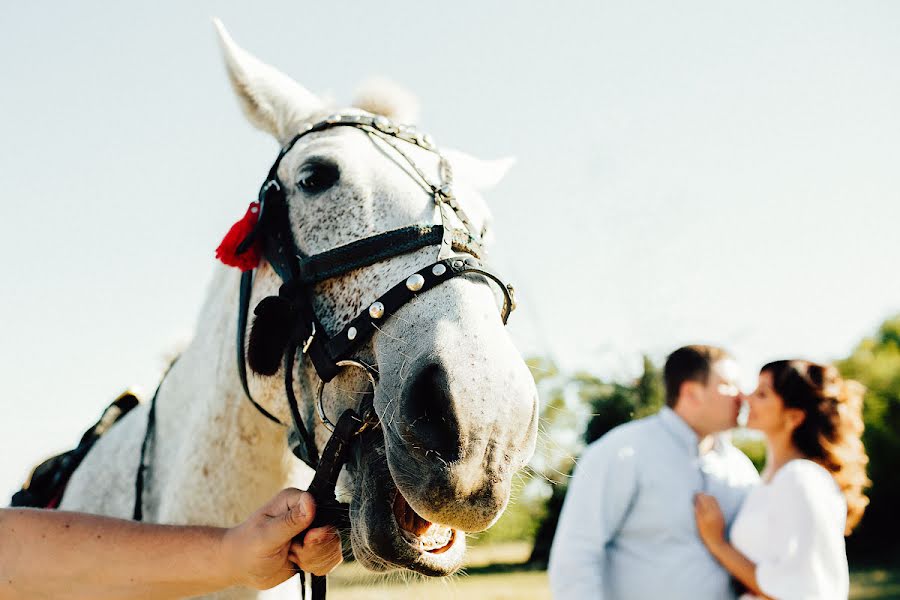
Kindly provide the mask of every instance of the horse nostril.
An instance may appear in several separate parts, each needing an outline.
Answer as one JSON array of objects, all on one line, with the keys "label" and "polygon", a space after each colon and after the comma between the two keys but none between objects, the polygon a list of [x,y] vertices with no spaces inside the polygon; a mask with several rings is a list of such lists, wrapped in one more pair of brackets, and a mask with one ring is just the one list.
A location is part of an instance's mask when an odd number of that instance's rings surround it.
[{"label": "horse nostril", "polygon": [[407,438],[413,450],[426,457],[432,452],[445,461],[456,461],[460,456],[458,424],[450,395],[446,371],[438,364],[432,363],[423,368],[417,375],[407,391],[403,409]]}]

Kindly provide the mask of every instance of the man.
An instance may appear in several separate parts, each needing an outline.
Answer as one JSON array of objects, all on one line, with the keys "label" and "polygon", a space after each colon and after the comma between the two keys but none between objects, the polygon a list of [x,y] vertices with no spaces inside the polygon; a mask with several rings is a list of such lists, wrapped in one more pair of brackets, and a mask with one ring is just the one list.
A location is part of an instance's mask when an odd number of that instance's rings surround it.
[{"label": "man", "polygon": [[325,575],[342,561],[340,538],[331,526],[309,529],[302,541],[292,539],[310,526],[315,514],[315,504],[310,494],[291,488],[282,491],[240,525],[230,529],[211,527],[157,525],[71,512],[30,509],[0,509],[0,600],[24,598],[179,598],[212,592],[238,585],[267,590],[296,574],[296,565],[314,574]]},{"label": "man", "polygon": [[736,383],[737,365],[721,348],[697,345],[680,348],[668,357],[664,370],[667,405],[655,415],[617,427],[587,448],[577,465],[566,496],[550,555],[549,576],[554,597],[560,600],[604,599],[701,600],[733,599],[729,577],[704,547],[696,531],[693,503],[695,493],[702,492],[716,496],[730,525],[747,490],[759,480],[752,463],[720,433],[735,426],[741,401]]}]

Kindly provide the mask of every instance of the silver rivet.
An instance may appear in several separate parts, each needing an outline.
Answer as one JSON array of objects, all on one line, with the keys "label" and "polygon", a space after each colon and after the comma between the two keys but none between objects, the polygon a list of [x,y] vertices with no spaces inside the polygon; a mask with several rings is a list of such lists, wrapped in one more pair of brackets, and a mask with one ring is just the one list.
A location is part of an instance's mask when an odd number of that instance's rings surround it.
[{"label": "silver rivet", "polygon": [[327,123],[332,124],[340,122],[342,119],[342,115],[338,114],[334,114],[327,117],[326,120]]},{"label": "silver rivet", "polygon": [[424,285],[425,280],[423,276],[417,273],[410,276],[406,281],[406,287],[411,291],[415,292],[421,290]]},{"label": "silver rivet", "polygon": [[467,266],[474,267],[477,265],[477,261],[473,258],[467,258],[466,260],[465,258],[465,263]]},{"label": "silver rivet", "polygon": [[436,264],[432,269],[432,273],[436,276],[440,276],[444,274],[446,271],[446,267],[442,264]]},{"label": "silver rivet", "polygon": [[347,332],[347,336],[349,340],[353,340],[356,338],[357,334],[357,329],[354,327],[350,327]]},{"label": "silver rivet", "polygon": [[381,318],[384,314],[384,305],[380,302],[375,302],[369,306],[369,314],[373,319],[377,319]]},{"label": "silver rivet", "polygon": [[254,206],[253,205],[250,209],[251,214],[256,214],[258,211],[258,207]]},{"label": "silver rivet", "polygon": [[463,264],[464,264],[462,260],[454,260],[452,264],[455,269],[459,269],[462,268]]}]

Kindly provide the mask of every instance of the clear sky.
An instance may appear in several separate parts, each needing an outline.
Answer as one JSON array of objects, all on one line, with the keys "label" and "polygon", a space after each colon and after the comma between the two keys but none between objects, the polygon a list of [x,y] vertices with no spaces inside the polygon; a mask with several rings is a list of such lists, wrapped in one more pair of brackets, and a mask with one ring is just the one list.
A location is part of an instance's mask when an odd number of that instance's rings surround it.
[{"label": "clear sky", "polygon": [[900,2],[779,1],[479,2],[394,1],[365,6],[348,2],[165,2],[4,3],[0,9],[0,253],[7,261],[0,295],[2,392],[0,403],[0,504],[40,458],[71,447],[109,401],[131,382],[152,393],[166,355],[189,338],[212,270],[214,248],[231,223],[242,214],[278,150],[271,139],[247,125],[228,86],[209,17],[220,16],[240,44],[309,87],[346,103],[361,80],[374,75],[389,77],[415,92],[422,104],[422,124],[439,142],[487,158],[515,155],[519,163],[490,197],[497,228],[496,265],[519,289],[521,304],[510,325],[524,353],[549,352],[568,369],[587,368],[608,376],[632,376],[642,351],[658,359],[680,344],[699,340],[723,344],[736,352],[749,383],[764,359],[798,355],[824,360],[842,356],[885,317],[900,310],[900,35]]}]

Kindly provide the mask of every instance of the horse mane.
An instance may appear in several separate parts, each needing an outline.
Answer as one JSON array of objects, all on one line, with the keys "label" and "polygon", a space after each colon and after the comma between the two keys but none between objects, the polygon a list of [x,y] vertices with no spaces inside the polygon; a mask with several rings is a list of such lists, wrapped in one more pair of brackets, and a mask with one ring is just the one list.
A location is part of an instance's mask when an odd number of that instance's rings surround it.
[{"label": "horse mane", "polygon": [[415,95],[406,89],[392,81],[382,78],[372,78],[363,82],[356,90],[353,106],[373,114],[382,115],[396,122],[407,124],[413,124],[418,121],[419,113],[419,102]]}]

